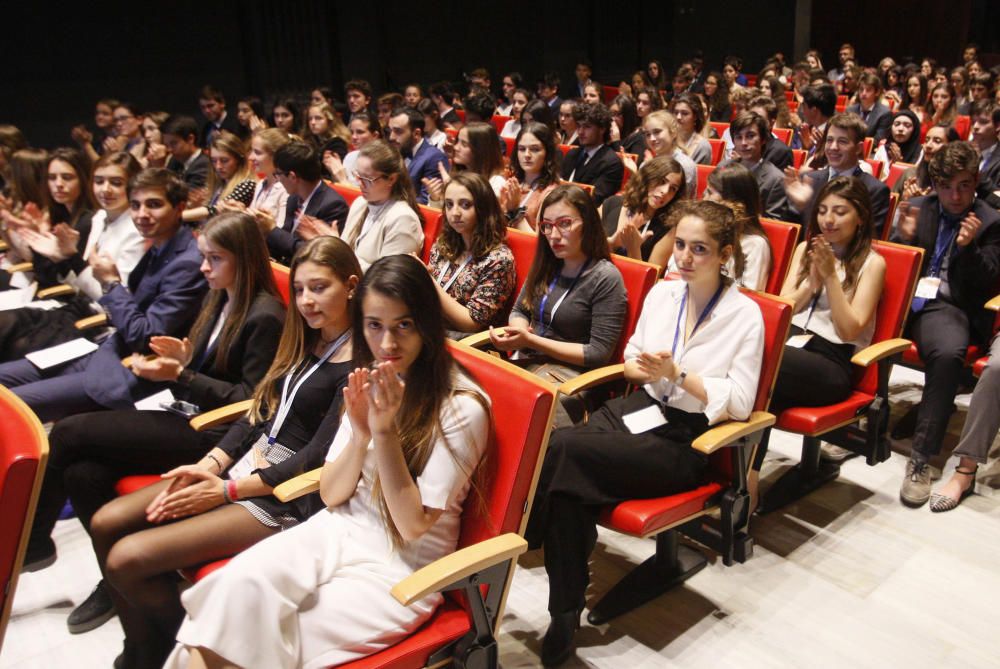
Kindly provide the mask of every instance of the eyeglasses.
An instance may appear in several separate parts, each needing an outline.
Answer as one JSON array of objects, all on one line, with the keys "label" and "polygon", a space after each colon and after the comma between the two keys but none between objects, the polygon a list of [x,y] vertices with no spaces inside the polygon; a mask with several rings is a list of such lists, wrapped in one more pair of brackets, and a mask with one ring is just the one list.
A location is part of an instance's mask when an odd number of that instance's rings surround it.
[{"label": "eyeglasses", "polygon": [[354,177],[363,185],[370,188],[374,184],[380,180],[386,178],[385,175],[379,175],[371,178],[360,175],[356,170],[354,173]]},{"label": "eyeglasses", "polygon": [[539,224],[539,231],[544,235],[548,235],[552,233],[553,229],[558,229],[561,234],[567,233],[576,222],[582,222],[582,219],[576,219],[569,217],[562,217],[554,221],[544,220]]}]

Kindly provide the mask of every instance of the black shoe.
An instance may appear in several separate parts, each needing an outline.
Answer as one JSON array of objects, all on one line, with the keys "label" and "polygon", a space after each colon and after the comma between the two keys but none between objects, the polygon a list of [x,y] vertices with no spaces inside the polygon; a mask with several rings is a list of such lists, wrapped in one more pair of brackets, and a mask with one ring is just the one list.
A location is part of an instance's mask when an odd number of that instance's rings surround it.
[{"label": "black shoe", "polygon": [[50,566],[56,561],[57,555],[55,544],[51,538],[47,538],[40,543],[34,543],[29,542],[25,555],[21,570],[22,573],[35,572]]},{"label": "black shoe", "polygon": [[542,664],[546,667],[556,667],[566,662],[573,653],[575,632],[579,628],[580,610],[575,610],[559,614],[552,615],[550,625],[542,641],[541,656]]},{"label": "black shoe", "polygon": [[80,634],[97,628],[113,617],[116,613],[105,582],[102,580],[88,597],[71,612],[67,620],[68,629],[71,634]]},{"label": "black shoe", "polygon": [[891,438],[895,440],[903,440],[911,438],[915,434],[919,404],[914,404],[897,422],[891,432]]}]

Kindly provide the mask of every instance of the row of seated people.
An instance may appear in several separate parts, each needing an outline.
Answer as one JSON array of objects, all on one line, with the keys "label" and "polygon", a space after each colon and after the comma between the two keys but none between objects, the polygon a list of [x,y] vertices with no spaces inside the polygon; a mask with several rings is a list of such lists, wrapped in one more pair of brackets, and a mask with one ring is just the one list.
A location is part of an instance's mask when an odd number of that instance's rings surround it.
[{"label": "row of seated people", "polygon": [[[550,267],[544,270],[548,274],[539,282],[537,275],[535,281],[529,280],[526,285],[535,287],[536,293],[535,297],[537,301],[533,304],[528,300],[530,316],[512,316],[512,327],[508,328],[501,332],[495,333],[494,342],[500,349],[527,348],[534,348],[545,337],[528,339],[528,335],[535,335],[531,330],[539,330],[544,333],[548,327],[554,329],[557,324],[553,311],[559,311],[559,306],[566,295],[573,292],[580,278],[576,299],[583,293],[584,280],[589,276],[596,277],[595,284],[601,283],[600,279],[604,278],[598,270],[602,264],[595,259],[606,258],[608,252],[607,237],[594,208],[591,200],[581,191],[568,187],[561,187],[558,192],[551,193],[542,208],[540,229],[543,234],[538,238],[539,252],[535,258],[545,258],[544,250],[549,249],[552,255],[548,256]],[[826,220],[834,220],[837,215],[845,213],[837,209],[836,200],[831,200],[825,195],[819,199],[819,207],[814,218],[814,224],[816,228],[814,236],[816,240],[812,245],[816,248],[811,248],[810,254],[806,255],[802,247],[797,255],[798,262],[793,265],[791,276],[799,277],[799,281],[795,283],[796,290],[801,287],[803,272],[801,268],[802,263],[807,262],[803,258],[818,258],[815,264],[818,268],[821,264],[825,270],[832,270],[835,264],[833,255],[824,255],[824,247],[820,239],[820,233],[824,239],[829,231],[829,237],[843,245],[844,239],[836,235],[845,233],[842,227],[833,222],[827,225]],[[449,217],[449,224],[454,220],[461,229],[462,216],[457,213],[461,210],[477,209],[481,201],[485,207],[490,205],[484,203],[493,202],[496,207],[495,198],[491,197],[489,191],[482,180],[473,179],[469,180],[463,180],[468,184],[465,188],[470,197],[464,203],[465,195],[460,189],[449,186],[447,192],[455,191],[455,200],[446,197],[446,205]],[[172,202],[174,209],[182,208],[181,203],[183,199],[174,194],[174,199],[170,200],[166,195],[168,191],[164,188],[157,203],[155,197],[150,201],[137,200],[133,197],[133,205],[139,213],[136,218],[140,232],[156,233],[158,229],[156,224],[162,222],[147,214],[151,210],[155,210],[158,203],[162,208],[166,202]],[[870,211],[870,203],[864,202],[864,196],[859,195],[860,190],[856,181],[836,179],[830,183],[831,190],[836,190],[832,187],[839,183],[846,183],[853,190],[851,194],[854,199],[852,205],[856,220],[855,222],[856,229],[873,227],[869,225],[859,225],[858,221],[872,222],[871,216],[866,214],[866,205]],[[964,176],[965,181],[975,184],[974,162],[968,160],[969,155],[976,156],[966,145],[956,144],[953,151],[949,148],[948,153],[957,154],[951,157],[953,163],[952,168],[961,162],[963,149],[965,153],[965,162],[958,166],[963,168],[957,176]],[[964,249],[969,246],[972,238],[978,230],[976,224],[963,221],[962,229],[966,234],[956,238],[955,247],[959,249]],[[861,309],[861,314],[853,316],[866,323],[872,319],[872,312],[864,314],[865,299],[857,295],[869,295],[870,288],[860,293],[854,290],[854,296],[851,300],[851,308]],[[101,274],[107,293],[112,296],[107,302],[114,302],[116,297],[123,297],[114,295],[120,287],[114,278],[109,278],[109,274]],[[683,277],[689,267],[683,264],[678,258],[686,256],[679,250],[686,245],[682,239],[680,243],[674,241],[675,259]],[[571,356],[580,356],[586,359],[586,350],[587,344],[579,344],[571,351],[563,350]],[[938,254],[938,258],[931,263],[932,267],[937,263],[937,272],[941,271],[941,258],[950,255],[954,249],[946,249],[942,248]],[[577,265],[578,271],[570,277],[563,277],[561,272],[562,266]],[[548,306],[550,312],[546,313],[546,297],[551,293],[556,296],[561,288],[563,292],[554,304]],[[989,245],[995,242],[991,234],[985,241],[985,251],[982,255],[987,256],[991,253],[995,253],[995,249]],[[678,183],[670,183],[669,178],[662,178],[660,185],[668,186],[667,193],[672,188],[677,189]],[[559,351],[555,348],[545,352],[544,343],[541,351],[548,353],[548,357],[559,360]],[[175,364],[171,371],[167,372],[165,378],[171,378],[171,374],[176,374],[175,378],[180,379],[181,372]],[[813,314],[820,306],[818,299],[813,304],[807,319],[817,317]],[[694,249],[689,250],[686,257],[690,258],[703,248],[696,245]],[[719,254],[727,263],[730,255],[738,255],[732,251]],[[538,260],[536,264],[538,271],[542,273],[545,266],[544,260]],[[467,186],[478,182],[478,191],[475,198],[472,197],[474,191]],[[984,227],[980,221],[982,228],[995,232],[992,228],[992,220],[987,220]],[[836,311],[837,307],[831,306],[830,310],[833,315],[829,317],[836,323],[837,318]],[[806,271],[814,285],[819,279],[811,275],[810,271]],[[539,317],[535,320],[534,313],[534,308],[537,303],[539,310]],[[526,322],[529,327],[518,331],[521,321]],[[877,276],[879,272],[865,272],[865,276]],[[527,297],[522,290],[522,298],[518,302],[523,304]],[[825,218],[823,227],[817,222],[821,216]],[[968,203],[962,203],[961,212],[968,208]],[[552,206],[552,217],[547,216],[549,206]],[[115,359],[117,363],[117,369],[124,369],[117,360],[119,354]],[[139,362],[132,365],[142,369],[143,363]],[[184,353],[176,353],[179,359],[184,359]],[[463,184],[456,176],[456,187]],[[843,255],[843,249],[839,249],[841,254],[841,262],[845,262]],[[458,262],[450,267],[445,267],[446,271],[456,267]],[[183,346],[183,341],[179,344],[172,342],[171,346]],[[563,205],[566,211],[558,211],[559,205]],[[679,229],[678,225],[667,225],[672,229]],[[945,158],[941,158],[942,165],[947,166]],[[620,292],[617,300],[621,302],[623,296]],[[158,230],[161,235],[168,226]],[[579,235],[576,240],[573,233],[579,231]],[[866,252],[863,258],[869,258],[871,254]],[[836,303],[831,295],[830,301],[831,305]],[[458,274],[461,268],[456,268],[453,273]],[[975,263],[969,263],[962,266],[970,267]],[[967,229],[970,225],[973,229],[971,233]],[[968,271],[980,272],[980,268]],[[109,408],[115,408],[115,405],[105,405]],[[109,348],[116,349],[116,345],[112,344]],[[552,257],[558,258],[556,262],[552,262]],[[167,342],[161,342],[162,346],[167,346]],[[868,230],[869,240],[872,230]],[[582,248],[587,248],[588,252],[583,252]],[[946,174],[942,177],[948,182]],[[591,260],[594,267],[590,270]],[[841,199],[851,201],[849,197]],[[867,308],[871,309],[873,305],[869,304]],[[548,316],[548,325],[546,325],[546,316]],[[829,274],[822,275],[829,279]],[[495,224],[499,217],[493,219]],[[945,301],[938,299],[935,303]],[[725,246],[736,246],[734,243]],[[804,305],[800,305],[800,309],[804,309]],[[856,236],[853,230],[851,236]],[[121,351],[120,345],[116,350]],[[157,363],[158,368],[163,364]],[[682,386],[685,379],[681,379]],[[69,412],[80,411],[76,409]],[[179,215],[175,223],[179,221]],[[470,200],[476,199],[475,203]],[[137,289],[136,293],[142,292]],[[588,336],[593,334],[589,331]],[[96,399],[91,396],[90,400]],[[215,321],[219,320],[217,315]],[[400,163],[397,157],[396,162]]]}]

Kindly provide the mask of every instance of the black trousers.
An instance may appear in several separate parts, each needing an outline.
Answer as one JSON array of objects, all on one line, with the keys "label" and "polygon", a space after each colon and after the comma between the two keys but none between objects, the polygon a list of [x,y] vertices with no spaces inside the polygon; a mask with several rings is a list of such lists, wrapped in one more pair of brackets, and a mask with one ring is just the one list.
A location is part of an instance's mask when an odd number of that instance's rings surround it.
[{"label": "black trousers", "polygon": [[641,388],[625,398],[616,398],[604,404],[585,425],[554,430],[542,468],[526,537],[533,547],[544,546],[545,564],[550,586],[549,611],[556,614],[582,608],[589,580],[588,559],[596,543],[598,514],[602,506],[630,499],[659,497],[688,490],[699,484],[708,458],[690,448],[691,442],[708,428],[704,414],[692,414],[668,408],[665,413],[669,424],[643,434],[630,434],[621,417],[656,403]]},{"label": "black trousers", "polygon": [[[845,400],[850,395],[853,385],[850,357],[854,346],[834,343],[815,335],[801,348],[785,346],[769,410],[776,415],[787,408],[825,406]],[[770,430],[766,430],[758,447],[753,464],[754,470],[760,470],[767,452]],[[803,332],[799,327],[793,327],[790,334],[795,335]]]},{"label": "black trousers", "polygon": [[163,473],[177,466],[196,462],[221,439],[228,426],[195,432],[184,417],[164,411],[121,410],[96,412],[74,415],[58,422],[49,435],[50,453],[31,534],[32,543],[49,538],[65,501],[68,497],[84,527],[89,531],[91,519],[99,508],[117,496],[114,486],[119,479],[128,475]]},{"label": "black trousers", "polygon": [[911,315],[906,330],[907,336],[915,342],[924,365],[925,377],[922,398],[918,408],[916,425],[912,445],[913,456],[919,459],[926,460],[940,452],[949,419],[954,410],[954,400],[961,382],[969,342],[976,334],[967,313],[958,307],[942,300],[934,300],[927,303],[921,311]]}]

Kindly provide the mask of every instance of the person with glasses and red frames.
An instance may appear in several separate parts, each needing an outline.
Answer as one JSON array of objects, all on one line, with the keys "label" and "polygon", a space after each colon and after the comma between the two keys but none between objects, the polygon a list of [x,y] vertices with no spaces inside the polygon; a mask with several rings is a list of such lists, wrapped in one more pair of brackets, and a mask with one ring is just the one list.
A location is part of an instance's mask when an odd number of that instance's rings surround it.
[{"label": "person with glasses and red frames", "polygon": [[[627,299],[621,274],[611,261],[606,235],[592,198],[577,186],[565,184],[557,187],[545,197],[539,211],[538,240],[535,258],[505,328],[490,328],[491,345],[502,351],[514,353],[512,361],[551,382],[559,384],[587,370],[609,363],[621,333],[626,313]],[[563,397],[563,403],[557,408],[556,426],[565,426],[580,419],[584,407],[577,401]]]}]

